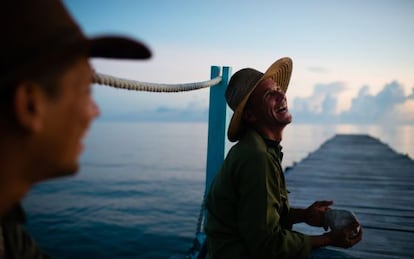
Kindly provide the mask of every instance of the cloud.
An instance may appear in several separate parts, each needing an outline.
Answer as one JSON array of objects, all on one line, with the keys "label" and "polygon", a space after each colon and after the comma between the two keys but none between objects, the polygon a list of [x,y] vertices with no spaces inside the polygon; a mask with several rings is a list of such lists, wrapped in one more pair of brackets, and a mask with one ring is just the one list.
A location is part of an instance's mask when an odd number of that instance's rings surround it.
[{"label": "cloud", "polygon": [[396,105],[396,113],[400,115],[399,116],[398,118],[400,123],[405,124],[413,124],[414,122],[414,97],[413,99],[411,95],[403,104]]},{"label": "cloud", "polygon": [[385,85],[382,90],[375,95],[370,94],[369,86],[362,86],[359,91],[356,97],[352,99],[351,107],[347,110],[340,113],[336,112],[339,94],[347,88],[341,83],[323,84],[315,85],[312,96],[305,98],[296,98],[293,103],[293,106],[291,110],[296,122],[343,123],[360,123],[364,124],[369,123],[414,123],[413,116],[407,116],[411,113],[409,109],[414,106],[410,100],[414,100],[414,91],[409,95],[405,95],[403,86],[396,81]]},{"label": "cloud", "polygon": [[318,84],[314,86],[313,93],[308,97],[296,97],[293,101],[293,105],[291,109],[292,114],[294,115],[294,119],[299,121],[312,122],[316,121],[325,122],[335,120],[335,116],[337,111],[338,101],[338,97],[346,88],[344,83],[340,82],[336,82],[328,84]]},{"label": "cloud", "polygon": [[334,96],[331,94],[327,94],[325,97],[325,98],[322,103],[322,112],[323,112],[328,115],[334,115],[336,110],[338,101],[337,100],[336,96]]},{"label": "cloud", "polygon": [[397,113],[396,107],[406,101],[407,97],[405,96],[403,87],[397,82],[393,81],[385,86],[377,95],[373,95],[369,94],[369,89],[367,86],[360,89],[358,96],[352,100],[352,105],[350,109],[341,114],[342,119],[346,122],[367,123],[373,123],[391,121],[396,122],[400,122],[400,114]]},{"label": "cloud", "polygon": [[412,93],[408,96],[406,97],[409,99],[414,99],[414,88],[412,88]]}]

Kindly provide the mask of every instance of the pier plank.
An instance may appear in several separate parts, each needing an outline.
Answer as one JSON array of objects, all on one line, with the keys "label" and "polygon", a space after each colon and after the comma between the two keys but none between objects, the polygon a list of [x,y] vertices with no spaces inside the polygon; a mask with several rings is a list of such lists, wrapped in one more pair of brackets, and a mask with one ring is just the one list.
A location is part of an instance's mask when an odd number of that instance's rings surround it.
[{"label": "pier plank", "polygon": [[[398,153],[379,140],[367,135],[337,135],[324,143],[320,148],[298,163],[286,170],[286,179],[292,206],[306,207],[316,200],[334,200],[334,208],[350,210],[354,212],[363,226],[363,240],[353,248],[345,250],[348,254],[363,258],[414,258],[414,247],[411,243],[414,239],[414,161],[407,156]],[[323,233],[322,229],[310,227],[304,224],[298,224],[294,229],[311,234]]]}]

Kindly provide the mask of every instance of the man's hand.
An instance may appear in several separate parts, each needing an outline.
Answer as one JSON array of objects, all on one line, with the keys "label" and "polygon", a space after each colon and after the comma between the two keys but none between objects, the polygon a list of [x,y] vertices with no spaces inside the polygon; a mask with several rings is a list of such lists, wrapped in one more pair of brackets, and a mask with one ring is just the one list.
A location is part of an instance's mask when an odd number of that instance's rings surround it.
[{"label": "man's hand", "polygon": [[305,210],[305,221],[308,225],[318,227],[325,227],[326,230],[326,226],[324,226],[324,214],[328,209],[329,211],[330,207],[333,203],[333,201],[316,201],[310,206],[306,209]]},{"label": "man's hand", "polygon": [[331,231],[318,236],[310,236],[311,244],[312,248],[317,248],[327,246],[332,246],[344,248],[349,248],[353,246],[362,240],[362,226],[357,222],[355,222],[344,228],[331,230]]},{"label": "man's hand", "polygon": [[326,234],[330,241],[329,244],[330,245],[338,247],[347,248],[354,246],[357,243],[362,239],[362,227],[357,223],[355,223],[343,229],[341,229],[333,230]]}]

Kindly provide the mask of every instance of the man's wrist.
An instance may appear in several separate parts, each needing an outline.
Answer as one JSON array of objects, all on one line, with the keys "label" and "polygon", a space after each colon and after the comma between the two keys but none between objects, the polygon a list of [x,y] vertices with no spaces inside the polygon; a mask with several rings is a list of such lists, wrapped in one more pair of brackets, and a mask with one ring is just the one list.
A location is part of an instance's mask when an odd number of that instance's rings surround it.
[{"label": "man's wrist", "polygon": [[312,236],[310,237],[311,241],[312,248],[314,249],[322,247],[331,245],[331,239],[328,232],[318,236]]},{"label": "man's wrist", "polygon": [[290,209],[289,218],[291,219],[291,223],[293,224],[305,222],[306,221],[307,213],[306,209],[300,208],[292,208]]}]

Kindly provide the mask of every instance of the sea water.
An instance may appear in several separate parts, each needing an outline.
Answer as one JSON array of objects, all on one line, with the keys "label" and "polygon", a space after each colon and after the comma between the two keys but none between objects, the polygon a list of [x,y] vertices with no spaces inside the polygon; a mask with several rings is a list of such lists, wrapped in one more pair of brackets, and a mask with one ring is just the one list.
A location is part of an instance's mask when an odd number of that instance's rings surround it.
[{"label": "sea water", "polygon": [[[207,142],[207,123],[156,123],[134,122],[96,122],[85,140],[85,150],[81,157],[80,170],[75,176],[51,181],[39,184],[33,188],[24,200],[23,204],[28,215],[28,229],[43,250],[54,258],[167,258],[176,254],[185,254],[191,247],[195,233],[204,191]],[[298,162],[320,146],[324,142],[338,133],[357,134],[369,134],[388,144],[396,151],[414,157],[414,126],[396,126],[391,129],[383,126],[325,125],[292,124],[286,128],[282,144],[284,153],[283,167],[291,166]],[[227,149],[232,145],[228,142]]]}]

